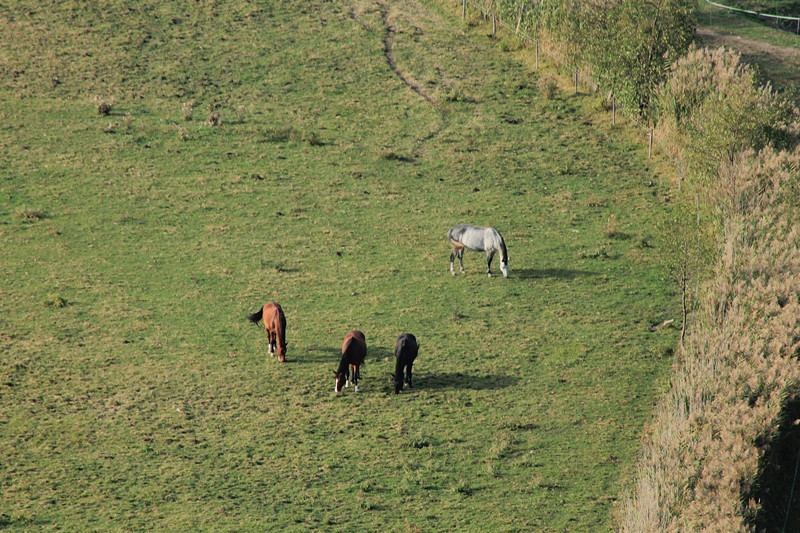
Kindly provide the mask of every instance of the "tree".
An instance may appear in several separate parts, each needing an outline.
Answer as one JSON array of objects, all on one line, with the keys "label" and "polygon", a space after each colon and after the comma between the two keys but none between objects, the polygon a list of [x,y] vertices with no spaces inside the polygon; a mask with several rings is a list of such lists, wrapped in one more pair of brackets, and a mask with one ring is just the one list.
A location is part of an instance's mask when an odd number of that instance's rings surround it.
[{"label": "tree", "polygon": [[599,24],[593,29],[589,49],[591,56],[586,60],[595,66],[595,73],[600,83],[612,90],[617,100],[626,107],[636,109],[643,116],[648,116],[656,89],[665,79],[670,65],[686,52],[693,38],[694,28],[693,12],[696,3],[692,0],[621,0],[608,7],[598,7],[594,9],[608,9],[606,28]]},{"label": "tree", "polygon": [[713,237],[708,226],[701,223],[699,204],[693,210],[685,204],[678,204],[669,217],[660,227],[660,238],[663,252],[662,259],[665,264],[668,275],[676,284],[681,295],[682,320],[681,325],[681,344],[685,338],[689,312],[696,307],[700,283],[707,274],[713,259],[714,245]]}]

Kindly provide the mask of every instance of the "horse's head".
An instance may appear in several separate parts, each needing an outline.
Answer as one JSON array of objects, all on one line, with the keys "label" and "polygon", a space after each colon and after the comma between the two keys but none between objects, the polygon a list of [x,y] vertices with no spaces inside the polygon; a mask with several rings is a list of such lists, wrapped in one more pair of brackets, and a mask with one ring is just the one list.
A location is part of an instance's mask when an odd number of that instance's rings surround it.
[{"label": "horse's head", "polygon": [[504,258],[500,265],[500,269],[502,273],[504,278],[507,278],[509,270],[508,266],[508,262],[507,258]]},{"label": "horse's head", "polygon": [[277,347],[277,357],[279,362],[285,362],[286,360],[286,344],[285,342],[281,343],[279,340]]},{"label": "horse's head", "polygon": [[336,371],[334,372],[335,378],[335,393],[339,393],[345,385],[347,378],[347,372]]}]

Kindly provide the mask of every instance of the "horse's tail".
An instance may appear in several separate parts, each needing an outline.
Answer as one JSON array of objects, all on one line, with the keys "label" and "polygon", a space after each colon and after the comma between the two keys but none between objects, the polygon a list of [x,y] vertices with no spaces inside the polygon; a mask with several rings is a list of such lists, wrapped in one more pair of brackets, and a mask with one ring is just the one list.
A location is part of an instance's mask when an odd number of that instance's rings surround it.
[{"label": "horse's tail", "polygon": [[253,323],[258,323],[261,319],[262,321],[263,313],[263,306],[262,308],[257,311],[257,312],[247,316],[247,319]]}]

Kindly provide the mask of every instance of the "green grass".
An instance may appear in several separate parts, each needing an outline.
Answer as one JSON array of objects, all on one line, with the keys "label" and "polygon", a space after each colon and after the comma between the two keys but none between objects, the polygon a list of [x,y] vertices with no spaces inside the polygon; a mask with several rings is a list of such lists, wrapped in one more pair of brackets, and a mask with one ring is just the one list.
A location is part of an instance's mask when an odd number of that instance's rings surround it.
[{"label": "green grass", "polygon": [[[484,30],[465,35],[457,17],[428,2],[390,7],[396,63],[442,106],[438,110],[398,80],[384,57],[385,28],[375,4],[335,2],[197,5],[112,2],[97,5],[80,2],[22,3],[0,9],[3,20],[0,95],[1,186],[0,333],[0,527],[9,530],[177,531],[182,530],[596,531],[613,529],[615,502],[631,478],[642,432],[668,368],[678,332],[650,327],[678,314],[677,301],[662,272],[654,227],[670,204],[643,144],[633,144],[595,113],[593,98],[564,92],[549,100],[539,95],[536,77],[486,39]],[[485,278],[480,253],[465,256],[468,276],[449,276],[446,229],[461,221],[496,226],[509,243],[511,278]],[[364,330],[370,350],[360,393],[333,394],[333,376],[343,335],[351,327]],[[264,330],[244,320],[268,299],[282,303],[288,319],[288,363],[268,359]],[[412,331],[422,344],[412,391],[391,395],[392,348],[400,331]],[[115,101],[108,115],[98,114],[97,97]],[[205,124],[212,111],[219,113],[220,126]],[[193,102],[193,120],[186,121],[184,102]]]},{"label": "green grass", "polygon": [[790,16],[796,16],[800,15],[800,3],[796,0],[727,0],[718,3],[741,9],[745,9],[762,13]]}]

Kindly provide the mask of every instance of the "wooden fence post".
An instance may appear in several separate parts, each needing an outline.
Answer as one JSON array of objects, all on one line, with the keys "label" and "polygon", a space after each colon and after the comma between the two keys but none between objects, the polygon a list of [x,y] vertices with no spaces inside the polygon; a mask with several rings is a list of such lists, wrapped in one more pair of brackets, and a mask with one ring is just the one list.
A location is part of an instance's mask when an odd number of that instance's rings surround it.
[{"label": "wooden fence post", "polygon": [[577,95],[578,91],[578,86],[579,74],[579,70],[576,66],[574,75],[575,83],[575,92]]},{"label": "wooden fence post", "polygon": [[614,96],[612,96],[612,125],[616,125],[616,100]]},{"label": "wooden fence post", "polygon": [[467,1],[466,0],[462,0],[462,21],[465,20],[466,16],[466,5]]},{"label": "wooden fence post", "polygon": [[537,71],[539,67],[539,42],[537,39],[535,42],[535,67]]},{"label": "wooden fence post", "polygon": [[648,158],[652,158],[652,153],[653,143],[654,133],[652,129],[650,129],[649,132],[649,141]]}]

